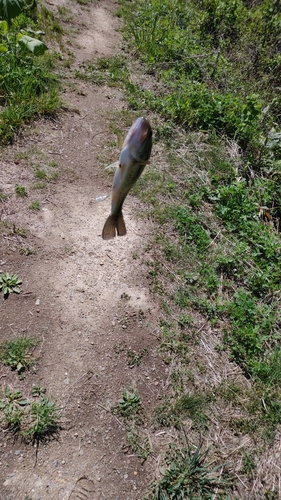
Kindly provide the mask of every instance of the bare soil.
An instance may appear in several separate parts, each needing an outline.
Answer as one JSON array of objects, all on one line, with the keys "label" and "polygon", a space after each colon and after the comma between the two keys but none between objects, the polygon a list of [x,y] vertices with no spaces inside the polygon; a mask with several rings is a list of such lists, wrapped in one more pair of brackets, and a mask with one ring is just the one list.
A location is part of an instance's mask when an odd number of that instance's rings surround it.
[{"label": "bare soil", "polygon": [[[158,304],[150,294],[147,278],[147,241],[152,230],[150,223],[138,218],[141,202],[131,194],[125,202],[124,213],[128,235],[105,243],[101,237],[103,224],[110,211],[110,196],[102,202],[95,201],[99,195],[110,194],[112,173],[104,173],[104,160],[115,161],[118,157],[118,149],[107,145],[117,140],[109,127],[109,115],[127,108],[120,90],[95,86],[73,79],[73,71],[82,63],[118,53],[121,49],[121,39],[118,30],[118,19],[113,15],[118,6],[111,0],[106,0],[81,6],[74,0],[56,0],[45,4],[56,13],[58,5],[66,7],[71,15],[65,20],[66,38],[71,38],[75,60],[70,70],[66,70],[63,98],[67,109],[52,120],[43,118],[23,129],[13,146],[4,149],[1,156],[0,187],[10,197],[0,208],[1,221],[14,230],[0,234],[0,272],[16,273],[22,281],[21,293],[0,301],[0,340],[12,339],[22,335],[35,336],[40,342],[34,353],[39,361],[22,381],[7,367],[0,367],[1,393],[8,384],[28,396],[33,386],[46,387],[48,397],[62,409],[62,428],[59,437],[37,447],[14,439],[6,431],[0,435],[0,499],[22,500],[117,499],[142,499],[155,472],[156,459],[166,438],[165,432],[154,433],[146,427],[146,422],[165,389],[166,367],[157,353],[157,332]],[[154,452],[144,464],[126,445],[127,425],[109,411],[127,387],[134,387],[139,392],[144,410],[144,425],[141,432],[150,439]],[[58,179],[47,183],[46,189],[34,189],[36,166],[50,175],[57,171]],[[129,348],[138,352],[148,349],[140,365],[129,369],[125,351]],[[15,194],[15,183],[26,186],[28,196],[22,199]],[[33,200],[40,203],[41,211],[28,209]],[[18,234],[17,228],[26,228],[24,237]]]}]

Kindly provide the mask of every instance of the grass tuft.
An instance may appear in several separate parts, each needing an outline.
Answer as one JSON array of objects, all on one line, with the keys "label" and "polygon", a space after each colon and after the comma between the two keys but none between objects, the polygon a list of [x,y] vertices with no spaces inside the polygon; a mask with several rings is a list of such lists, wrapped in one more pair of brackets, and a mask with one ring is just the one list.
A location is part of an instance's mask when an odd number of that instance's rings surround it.
[{"label": "grass tuft", "polygon": [[29,337],[19,337],[12,340],[5,341],[0,344],[0,361],[6,366],[10,366],[12,370],[16,371],[20,378],[23,378],[25,371],[30,369],[35,363],[35,361],[32,357],[31,352],[38,342],[36,339]]}]

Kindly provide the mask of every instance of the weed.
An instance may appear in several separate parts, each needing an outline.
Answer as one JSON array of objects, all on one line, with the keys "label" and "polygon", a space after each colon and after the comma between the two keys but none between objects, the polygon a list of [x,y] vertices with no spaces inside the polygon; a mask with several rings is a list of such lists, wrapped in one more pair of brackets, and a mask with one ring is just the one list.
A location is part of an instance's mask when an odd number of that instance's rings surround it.
[{"label": "weed", "polygon": [[22,227],[16,227],[15,223],[13,223],[12,230],[12,232],[8,234],[16,235],[20,236],[24,238],[26,235],[26,229]]},{"label": "weed", "polygon": [[4,399],[0,400],[0,410],[3,410],[4,418],[4,423],[11,432],[24,438],[25,440],[39,443],[40,441],[45,442],[47,438],[57,434],[59,427],[59,423],[60,417],[58,413],[59,409],[42,393],[46,392],[42,389],[33,392],[33,398],[40,396],[36,401],[31,401],[23,397],[19,389],[12,392],[10,388],[6,387],[4,395]]},{"label": "weed", "polygon": [[0,234],[7,234],[9,228],[8,227],[7,221],[0,221]]},{"label": "weed", "polygon": [[152,451],[148,438],[144,438],[144,439],[132,428],[130,428],[127,434],[127,444],[131,451],[137,455],[141,460],[142,465],[145,461],[146,461],[148,457],[152,452]]},{"label": "weed", "polygon": [[18,160],[27,160],[29,158],[29,154],[26,152],[20,152],[15,154],[15,159]]},{"label": "weed", "polygon": [[228,485],[227,481],[221,477],[221,473],[225,465],[212,466],[213,462],[207,463],[208,450],[202,451],[202,444],[200,444],[194,449],[187,443],[187,447],[182,449],[174,444],[170,445],[169,451],[166,453],[165,461],[167,468],[163,474],[163,478],[156,484],[146,500],[171,499],[180,500],[184,498],[193,499],[201,499],[212,500],[215,491],[223,491]]},{"label": "weed", "polygon": [[141,421],[141,405],[140,398],[137,392],[134,389],[124,390],[121,398],[116,405],[112,407],[112,412],[121,416],[126,419],[130,420],[134,420],[138,423],[142,422]]},{"label": "weed", "polygon": [[21,247],[19,248],[19,252],[22,256],[23,255],[27,256],[36,254],[36,250],[32,248],[26,247]]},{"label": "weed", "polygon": [[35,201],[31,203],[28,208],[31,210],[35,211],[39,211],[40,209],[40,203],[37,201]]},{"label": "weed", "polygon": [[207,394],[194,394],[189,396],[183,395],[177,400],[174,406],[174,412],[179,416],[187,416],[192,419],[194,428],[208,429],[208,418],[206,413],[206,409],[212,399],[213,399],[211,395]]},{"label": "weed", "polygon": [[55,160],[51,160],[49,163],[49,165],[50,167],[55,168],[59,167],[58,161],[57,163]]},{"label": "weed", "polygon": [[38,167],[36,167],[35,172],[35,177],[38,179],[43,180],[47,178],[47,176],[46,172]]},{"label": "weed", "polygon": [[25,337],[20,337],[13,340],[5,341],[0,344],[0,361],[6,366],[10,366],[12,370],[16,370],[20,378],[23,378],[24,372],[30,368],[36,361],[32,359],[31,350],[37,344],[37,340],[33,338]]},{"label": "weed", "polygon": [[139,366],[144,355],[148,352],[146,348],[144,348],[138,353],[137,353],[131,349],[128,349],[127,352],[127,363],[129,367],[129,368],[133,368],[135,366]]},{"label": "weed", "polygon": [[4,395],[6,399],[0,400],[0,410],[3,410],[5,418],[5,422],[10,430],[15,434],[19,433],[24,415],[24,411],[23,409],[28,403],[27,399],[23,398],[20,391],[16,389],[13,393],[10,388],[6,386]]},{"label": "weed", "polygon": [[178,429],[180,428],[181,420],[178,415],[173,410],[173,404],[166,398],[163,403],[159,405],[154,408],[153,417],[153,422],[156,427],[160,426],[163,427],[170,427],[172,426]]},{"label": "weed", "polygon": [[32,188],[35,189],[42,190],[46,188],[47,186],[46,182],[40,182],[33,184]]},{"label": "weed", "polygon": [[4,202],[7,198],[7,195],[5,194],[1,191],[0,192],[0,202]]},{"label": "weed", "polygon": [[90,64],[86,67],[82,67],[82,71],[76,71],[75,76],[81,79],[86,80],[96,85],[102,85],[107,84],[110,86],[119,86],[126,85],[128,81],[129,76],[129,72],[126,65],[126,59],[122,56],[113,56],[108,58],[99,58],[95,64]]},{"label": "weed", "polygon": [[22,282],[16,274],[11,275],[8,273],[4,273],[0,275],[0,291],[2,291],[5,299],[8,298],[9,294],[13,292],[19,294],[20,290],[19,286]]},{"label": "weed", "polygon": [[251,474],[251,475],[255,472],[256,468],[256,466],[255,457],[246,452],[243,454],[242,461],[242,472],[246,473],[247,474]]},{"label": "weed", "polygon": [[46,393],[46,389],[41,387],[42,386],[35,386],[34,388],[33,386],[32,393],[32,397],[35,397],[44,395]]},{"label": "weed", "polygon": [[64,17],[69,13],[69,9],[64,6],[58,6],[57,9],[59,14]]},{"label": "weed", "polygon": [[182,395],[183,387],[182,373],[174,372],[171,377],[175,393],[179,395],[173,405],[171,401],[166,400],[160,405],[155,408],[154,413],[154,423],[166,427],[172,426],[179,428],[183,417],[189,417],[193,422],[193,427],[199,429],[203,430],[208,428],[208,418],[206,412],[206,410],[213,398],[210,394],[195,394],[190,396]]},{"label": "weed", "polygon": [[25,187],[18,184],[15,184],[15,191],[17,195],[21,197],[25,197],[27,196],[27,192]]},{"label": "weed", "polygon": [[22,429],[21,434],[25,439],[29,439],[33,442],[45,441],[47,437],[57,434],[59,427],[59,419],[58,415],[59,409],[49,399],[42,395],[41,400],[31,403],[29,415],[30,421],[27,429]]},{"label": "weed", "polygon": [[49,179],[50,182],[54,182],[57,181],[58,177],[59,174],[56,172],[54,172],[50,174]]}]

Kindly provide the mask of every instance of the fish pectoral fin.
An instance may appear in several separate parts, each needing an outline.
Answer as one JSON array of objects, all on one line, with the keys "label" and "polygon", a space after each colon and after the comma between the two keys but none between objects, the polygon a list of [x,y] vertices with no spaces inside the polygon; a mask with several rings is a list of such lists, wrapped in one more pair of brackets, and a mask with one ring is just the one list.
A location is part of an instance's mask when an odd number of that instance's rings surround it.
[{"label": "fish pectoral fin", "polygon": [[116,227],[118,236],[122,236],[126,235],[126,228],[122,212],[120,212],[116,220]]},{"label": "fish pectoral fin", "polygon": [[115,162],[111,164],[106,167],[105,166],[105,170],[112,169],[116,169],[119,165],[119,160],[115,161]]},{"label": "fish pectoral fin", "polygon": [[107,219],[104,225],[102,233],[102,237],[104,240],[108,240],[114,238],[116,235],[116,220],[111,214]]},{"label": "fish pectoral fin", "polygon": [[116,235],[116,230],[118,235],[118,236],[122,236],[126,235],[126,228],[122,212],[121,211],[117,217],[110,215],[109,216],[104,225],[102,233],[102,238],[105,240],[113,239]]}]

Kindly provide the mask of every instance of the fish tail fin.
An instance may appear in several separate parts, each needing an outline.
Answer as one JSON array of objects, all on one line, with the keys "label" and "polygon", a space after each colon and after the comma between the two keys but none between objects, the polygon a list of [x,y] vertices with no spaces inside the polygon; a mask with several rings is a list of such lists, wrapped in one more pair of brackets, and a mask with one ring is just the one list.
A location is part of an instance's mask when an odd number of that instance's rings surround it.
[{"label": "fish tail fin", "polygon": [[116,235],[116,230],[118,235],[119,236],[123,236],[126,234],[126,230],[125,223],[124,221],[122,212],[121,211],[117,217],[117,218],[111,215],[108,217],[104,225],[102,233],[102,238],[105,240],[113,239]]},{"label": "fish tail fin", "polygon": [[117,235],[122,236],[126,235],[126,228],[123,216],[122,211],[121,211],[118,216],[116,222]]},{"label": "fish tail fin", "polygon": [[102,237],[104,240],[108,240],[114,238],[116,234],[116,219],[111,215],[109,215],[104,225],[102,233]]}]

